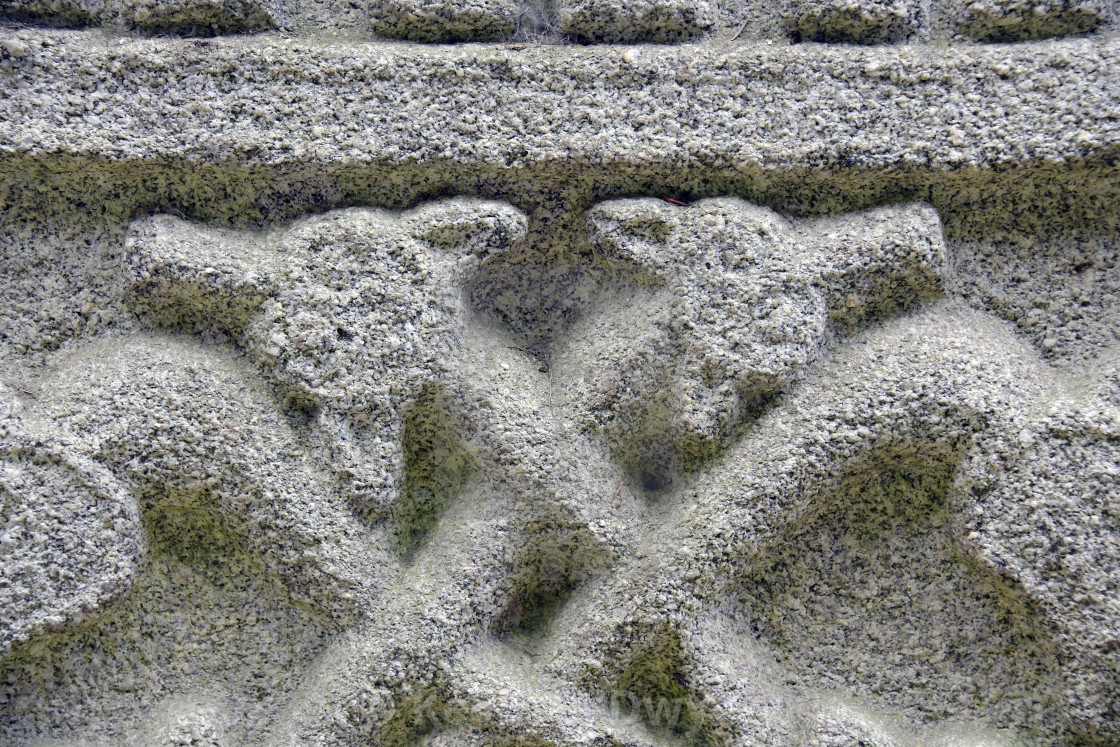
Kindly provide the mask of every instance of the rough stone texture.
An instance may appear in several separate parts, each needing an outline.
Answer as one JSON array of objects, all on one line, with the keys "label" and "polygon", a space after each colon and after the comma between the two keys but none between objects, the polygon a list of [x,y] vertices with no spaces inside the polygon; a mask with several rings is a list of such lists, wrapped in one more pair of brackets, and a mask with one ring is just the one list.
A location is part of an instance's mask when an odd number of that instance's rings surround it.
[{"label": "rough stone texture", "polygon": [[291,16],[290,8],[278,1],[238,0],[123,0],[61,0],[5,0],[0,5],[0,13],[13,19],[62,26],[79,26],[119,25],[154,34],[206,37],[224,34],[253,32],[276,28]]},{"label": "rough stone texture", "polygon": [[589,213],[588,233],[597,256],[634,286],[612,303],[604,303],[574,326],[570,339],[577,344],[557,346],[556,357],[584,362],[590,376],[572,380],[563,395],[588,414],[588,427],[601,431],[615,458],[647,490],[657,492],[672,483],[675,475],[710,458],[744,419],[758,416],[815,358],[835,327],[850,331],[867,318],[879,318],[938,294],[946,260],[937,214],[930,208],[889,209],[796,228],[772,211],[735,200],[702,201],[683,208],[657,200],[628,200],[598,204]]},{"label": "rough stone texture", "polygon": [[518,28],[522,9],[520,3],[503,0],[473,0],[469,3],[453,2],[434,2],[430,0],[372,0],[369,11],[372,31],[383,36],[426,42],[481,41],[510,37]]},{"label": "rough stone texture", "polygon": [[[4,528],[0,538],[4,562],[0,572],[0,599],[6,614],[0,632],[0,653],[7,654],[14,643],[22,642],[40,631],[93,616],[105,605],[120,598],[130,587],[145,549],[137,503],[112,477],[87,462],[76,459],[51,444],[10,431],[5,422],[6,449],[2,482]],[[6,396],[5,411],[11,414],[15,400]]]},{"label": "rough stone texture", "polygon": [[463,312],[457,291],[474,266],[511,245],[524,231],[525,217],[507,205],[453,202],[397,218],[379,212],[352,210],[300,222],[280,235],[242,238],[197,228],[166,215],[134,223],[125,246],[129,256],[127,300],[134,309],[162,324],[214,338],[232,337],[273,383],[286,409],[307,421],[308,437],[318,457],[331,466],[357,511],[367,519],[380,518],[395,508],[401,493],[403,412],[430,389],[455,372],[454,340],[462,336]]},{"label": "rough stone texture", "polygon": [[860,44],[888,43],[902,40],[916,33],[924,24],[925,9],[919,2],[851,0],[809,0],[792,4],[786,12],[790,29],[804,40],[823,42],[848,42]]},{"label": "rough stone texture", "polygon": [[564,0],[558,4],[558,26],[560,31],[582,42],[632,43],[641,42],[657,42],[662,43],[683,41],[701,34],[715,23],[716,17],[714,6],[705,0],[630,0],[621,3],[608,0]]},{"label": "rough stone texture", "polygon": [[5,744],[566,746],[571,745],[1057,745],[1120,742],[1120,65],[1113,3],[476,3],[77,3],[0,0],[0,480],[0,741]]},{"label": "rough stone texture", "polygon": [[225,0],[221,3],[210,0],[127,0],[122,6],[122,17],[126,24],[148,32],[177,34],[187,36],[203,36],[260,31],[275,27],[284,7],[267,2],[263,3],[256,0]]},{"label": "rough stone texture", "polygon": [[1112,4],[1104,0],[1088,0],[1080,2],[1068,0],[1058,0],[1047,2],[1022,2],[1018,0],[977,0],[960,2],[956,16],[962,30],[970,36],[981,41],[1006,42],[1075,34],[1090,31],[1103,22],[1113,10]]},{"label": "rough stone texture", "polygon": [[1054,0],[1032,3],[1020,0],[746,0],[475,0],[309,0],[297,3],[286,0],[0,0],[0,17],[18,22],[63,27],[105,27],[160,36],[208,37],[279,29],[299,36],[324,35],[354,40],[380,38],[429,43],[511,41],[516,48],[526,44],[675,43],[696,40],[746,39],[773,43],[776,39],[835,43],[880,44],[906,41],[969,40],[1004,42],[1084,34],[1112,27],[1118,16],[1112,0]]}]

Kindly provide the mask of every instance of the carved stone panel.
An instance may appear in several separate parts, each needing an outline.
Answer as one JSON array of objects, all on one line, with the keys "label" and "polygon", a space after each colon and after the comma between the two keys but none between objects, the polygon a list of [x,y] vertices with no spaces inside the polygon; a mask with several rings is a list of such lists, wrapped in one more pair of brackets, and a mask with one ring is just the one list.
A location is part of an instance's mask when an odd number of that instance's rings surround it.
[{"label": "carved stone panel", "polygon": [[0,687],[0,744],[521,746],[1103,744],[1120,742],[1120,94],[1115,3],[795,0],[433,0],[0,0]]}]

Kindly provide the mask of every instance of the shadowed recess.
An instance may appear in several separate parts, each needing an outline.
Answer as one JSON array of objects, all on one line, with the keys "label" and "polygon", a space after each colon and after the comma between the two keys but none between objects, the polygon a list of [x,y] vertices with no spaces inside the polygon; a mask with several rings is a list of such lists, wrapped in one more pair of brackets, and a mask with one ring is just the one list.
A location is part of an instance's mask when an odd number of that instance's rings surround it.
[{"label": "shadowed recess", "polygon": [[[852,467],[827,504],[793,531],[771,564],[748,580],[742,596],[757,636],[775,649],[777,660],[788,669],[795,688],[837,689],[861,697],[876,698],[915,715],[920,722],[978,718],[995,727],[1055,733],[1063,728],[1056,704],[1055,662],[1043,624],[1024,593],[962,553],[958,545],[959,523],[947,502],[951,479],[960,461],[960,451],[944,444],[913,443],[878,452]],[[932,705],[947,696],[953,708],[947,713]],[[942,698],[925,698],[936,691]]]},{"label": "shadowed recess", "polygon": [[449,411],[445,395],[438,387],[429,387],[406,412],[403,434],[404,472],[402,495],[393,512],[398,553],[408,560],[421,547],[452,499],[464,489],[475,469],[474,459],[464,447],[459,436],[461,432]]},{"label": "shadowed recess", "polygon": [[705,745],[714,744],[705,723],[707,719],[700,700],[692,694],[687,677],[687,666],[679,633],[667,628],[657,636],[649,647],[635,658],[616,680],[615,689],[611,696],[611,706],[620,714],[639,718],[654,733],[676,738],[681,745]]},{"label": "shadowed recess", "polygon": [[411,747],[421,743],[423,738],[438,731],[443,724],[449,723],[450,717],[445,698],[436,687],[431,687],[404,699],[398,704],[378,743],[387,747]]},{"label": "shadowed recess", "polygon": [[511,636],[520,643],[526,645],[543,635],[560,610],[579,586],[600,564],[585,538],[574,532],[561,528],[545,528],[533,536],[521,553],[508,606],[495,621],[492,630],[500,638]]}]

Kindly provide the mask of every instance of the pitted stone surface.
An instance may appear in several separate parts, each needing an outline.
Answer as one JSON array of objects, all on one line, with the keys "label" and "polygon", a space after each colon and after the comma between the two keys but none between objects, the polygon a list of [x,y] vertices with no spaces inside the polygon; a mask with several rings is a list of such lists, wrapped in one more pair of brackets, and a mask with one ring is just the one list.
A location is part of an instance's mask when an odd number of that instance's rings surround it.
[{"label": "pitted stone surface", "polygon": [[663,490],[680,470],[709,458],[743,421],[757,416],[814,360],[836,328],[846,330],[899,311],[939,294],[947,260],[938,215],[928,207],[893,208],[810,226],[794,226],[774,212],[736,200],[712,200],[681,207],[657,200],[629,200],[599,204],[589,214],[589,237],[597,254],[631,287],[576,326],[572,335],[579,347],[559,347],[558,355],[577,357],[589,372],[564,393],[590,415],[589,425],[603,433],[617,459],[649,491]]},{"label": "pitted stone surface", "polygon": [[0,506],[0,742],[7,744],[544,746],[1109,744],[1120,741],[1120,542],[1120,264],[1120,80],[1115,3],[568,0],[552,3],[493,0],[259,2],[0,0]]},{"label": "pitted stone surface", "polygon": [[13,19],[63,26],[93,26],[114,24],[152,34],[172,34],[197,37],[209,37],[226,34],[257,32],[275,28],[291,16],[290,9],[280,2],[253,0],[109,0],[5,0],[0,6],[0,13]]},{"label": "pitted stone surface", "polygon": [[243,33],[267,30],[276,27],[278,18],[283,18],[283,6],[257,0],[225,0],[218,2],[206,0],[126,0],[122,6],[122,17],[128,25],[150,32],[159,32],[206,37],[231,33]]},{"label": "pitted stone surface", "polygon": [[1009,434],[1013,445],[1012,462],[1006,468],[1011,478],[997,486],[984,471],[971,475],[977,508],[970,521],[974,534],[970,534],[985,560],[1024,587],[1054,621],[1060,642],[1069,653],[1066,685],[1075,723],[1089,733],[1114,730],[1120,710],[1113,694],[1116,682],[1115,653],[1120,635],[1115,608],[1120,587],[1120,534],[1109,518],[1116,513],[1120,474],[1116,469],[1117,411],[1099,400],[1080,403],[1061,401],[1017,433]]},{"label": "pitted stone surface", "polygon": [[[968,540],[963,522],[949,520],[942,530],[930,531],[928,521],[946,521],[916,501],[927,488],[906,482],[930,480],[933,500],[960,514],[965,496],[954,498],[947,481],[963,458],[999,457],[1004,425],[1032,412],[1047,385],[1036,354],[1024,348],[1006,329],[975,314],[941,304],[915,318],[900,320],[845,344],[796,388],[790,406],[772,410],[724,459],[677,494],[680,511],[657,537],[587,598],[572,632],[556,646],[558,670],[608,690],[629,679],[642,653],[672,634],[681,640],[678,658],[656,655],[657,666],[680,673],[698,702],[727,699],[737,686],[698,674],[695,626],[730,594],[742,636],[757,647],[756,635],[776,652],[779,675],[768,677],[769,687],[788,682],[793,701],[810,702],[818,688],[847,690],[927,724],[952,723],[968,728],[968,714],[986,713],[985,725],[1014,729],[1032,721],[1036,739],[1060,739],[1052,701],[1060,673],[1055,659],[1078,671],[1067,674],[1072,685],[1092,671],[1079,665],[1076,647],[1047,651],[1045,620],[1022,605],[1023,587],[1004,587],[975,550],[970,561],[960,555]],[[956,602],[976,583],[995,617],[977,615],[977,605]],[[888,641],[901,615],[916,627],[906,644]],[[867,573],[881,552],[900,577]],[[838,666],[826,664],[833,645],[846,651]],[[908,683],[903,689],[880,680],[896,671]],[[998,640],[1008,634],[1033,639],[1032,647]],[[798,656],[813,660],[812,670],[799,673]],[[960,662],[944,656],[945,652],[970,652]],[[746,741],[775,744],[778,738],[756,736]],[[975,691],[978,672],[993,679]],[[931,605],[906,614],[898,605]],[[787,605],[772,596],[794,597],[808,595]],[[885,481],[873,489],[852,480]],[[783,547],[790,550],[789,560],[774,560]],[[847,511],[866,512],[856,525]],[[961,564],[947,575],[941,564]],[[799,617],[812,623],[784,627]],[[928,587],[946,584],[947,595]],[[791,656],[788,646],[807,646]],[[870,593],[863,583],[883,585]],[[908,536],[921,539],[907,550]],[[969,638],[974,645],[947,644]],[[860,645],[852,635],[870,637]]]},{"label": "pitted stone surface", "polygon": [[424,388],[453,373],[452,345],[464,322],[459,280],[490,253],[505,250],[524,233],[524,216],[506,205],[450,203],[443,207],[397,218],[372,211],[347,211],[302,222],[276,237],[244,237],[201,230],[166,216],[135,224],[129,239],[132,306],[165,325],[234,338],[273,380],[290,408],[307,414],[311,439],[342,480],[361,514],[376,519],[393,509],[400,492],[401,465],[399,448],[404,408],[419,397]]},{"label": "pitted stone surface", "polygon": [[[941,223],[930,207],[903,206],[797,224],[744,201],[723,199],[682,206],[647,200],[607,202],[588,213],[590,238],[609,280],[596,304],[611,319],[622,296],[656,329],[658,293],[676,297],[670,349],[721,358],[728,380],[748,379],[770,356],[795,351],[778,378],[784,397],[735,439],[727,429],[713,448],[725,456],[662,487],[653,504],[606,456],[626,438],[609,431],[600,444],[581,435],[598,404],[580,396],[587,373],[605,366],[578,354],[588,343],[657,353],[657,338],[576,323],[546,357],[517,345],[464,306],[470,286],[515,247],[525,219],[501,203],[462,200],[439,202],[401,215],[354,210],[331,213],[265,234],[209,229],[164,216],[134,223],[120,250],[124,303],[137,317],[194,337],[95,345],[56,357],[52,373],[6,412],[26,429],[54,433],[64,447],[116,474],[141,507],[148,552],[141,583],[105,619],[64,644],[79,650],[116,637],[119,652],[102,666],[121,682],[136,648],[125,636],[141,615],[177,636],[154,660],[167,661],[198,627],[159,602],[194,575],[214,588],[195,602],[241,622],[209,632],[210,651],[146,675],[143,699],[102,698],[77,729],[115,739],[213,737],[284,744],[443,741],[654,744],[667,731],[701,743],[834,744],[849,738],[951,740],[954,734],[1020,733],[1045,741],[1113,734],[1116,691],[1108,675],[1109,628],[1092,600],[1112,598],[1110,575],[1091,583],[1032,551],[1046,521],[1014,521],[990,485],[1019,494],[1049,469],[1003,445],[1009,433],[1022,450],[1032,426],[1068,386],[1009,327],[949,300],[905,317],[906,308],[953,288]],[[322,412],[368,411],[362,387],[396,375],[401,393],[439,385],[438,411],[455,423],[473,467],[441,497],[423,540],[402,557],[392,503],[373,513],[330,476],[340,462],[324,445],[344,431],[323,428]],[[51,685],[26,677],[46,653],[32,642],[8,663],[7,734],[73,734]],[[1105,527],[1086,535],[1103,509],[1063,484],[1047,490],[1078,507],[1064,534],[1106,567],[1113,555]],[[762,289],[798,315],[793,344],[763,324],[752,344],[738,348],[728,333],[755,334]],[[403,462],[410,412],[427,399],[401,396],[381,442],[388,466]],[[245,676],[229,692],[193,704],[174,694],[184,687],[206,693],[206,672],[235,659]],[[377,333],[368,314],[402,315],[375,348],[338,346],[340,326]],[[307,673],[251,708],[243,684],[293,667]],[[269,619],[285,633],[250,646],[234,633]],[[438,328],[423,340],[389,339],[407,330],[415,312]],[[390,502],[406,496],[407,473],[382,466]],[[289,323],[318,305],[336,310],[298,336]],[[252,568],[262,582],[227,586],[222,569]],[[746,321],[723,327],[719,304],[745,303]],[[58,684],[85,673],[73,664],[55,668]],[[1116,460],[1107,438],[1091,465]],[[1055,596],[1052,587],[1076,577],[1082,586]],[[128,714],[110,724],[96,720],[98,712]]]},{"label": "pitted stone surface", "polygon": [[277,30],[294,34],[342,33],[355,38],[400,39],[423,43],[508,41],[519,51],[528,44],[673,43],[743,39],[772,41],[775,34],[788,34],[786,41],[869,44],[968,40],[1004,42],[1085,34],[1112,27],[1116,20],[1115,4],[1105,0],[1055,0],[1033,4],[1022,0],[935,0],[920,3],[907,0],[766,0],[745,5],[707,0],[500,0],[314,0],[304,3],[268,0],[2,0],[0,16],[13,21],[61,27],[114,27],[137,33],[207,37]]},{"label": "pitted stone surface", "polygon": [[517,28],[523,10],[520,3],[512,0],[473,0],[469,3],[453,2],[433,2],[429,0],[371,0],[369,11],[372,30],[379,35],[425,42],[482,41],[510,37]]},{"label": "pitted stone surface", "polygon": [[[161,158],[238,165],[307,163],[341,166],[455,164],[510,170],[547,164],[556,169],[654,165],[716,173],[720,169],[980,168],[1042,162],[1054,165],[1102,156],[1115,146],[1118,128],[1114,115],[1120,67],[1116,45],[1109,37],[1017,46],[955,46],[932,51],[772,45],[568,49],[543,45],[518,51],[492,45],[442,46],[415,56],[406,45],[321,45],[301,40],[215,40],[205,45],[126,38],[111,44],[89,35],[47,31],[17,32],[26,53],[0,60],[24,95],[0,100],[0,152],[9,157],[83,154],[120,161],[157,153]],[[85,96],[59,95],[59,80],[73,80]]]},{"label": "pitted stone surface", "polygon": [[1058,1],[1029,3],[1018,0],[965,0],[958,3],[956,16],[962,30],[970,36],[981,41],[1005,42],[1082,33],[1092,30],[1105,21],[1114,10],[1106,0]]},{"label": "pitted stone surface", "polygon": [[102,608],[123,596],[131,586],[145,548],[137,504],[108,473],[54,445],[3,429],[4,455],[0,486],[4,523],[0,532],[0,601],[5,611],[0,633],[0,655],[7,654],[14,643],[24,642],[41,631],[83,621],[98,614]]},{"label": "pitted stone surface", "polygon": [[[0,12],[14,20],[48,20],[59,26],[84,26],[96,24],[101,16],[106,10],[106,3],[102,0],[78,0],[74,2],[43,2],[36,0],[6,0],[0,7]],[[18,57],[18,51],[13,52],[12,48],[19,49],[19,44],[10,44],[8,52]]]},{"label": "pitted stone surface", "polygon": [[884,1],[880,0],[807,0],[793,4],[786,13],[791,30],[805,40],[821,42],[846,42],[862,44],[888,43],[902,40],[916,33],[923,24],[926,13],[921,3],[899,0]]},{"label": "pitted stone surface", "polygon": [[626,43],[651,42],[662,43],[684,41],[699,35],[716,23],[715,7],[707,0],[575,0],[564,0],[559,3],[557,12],[559,29],[564,33],[584,42],[603,42]]}]

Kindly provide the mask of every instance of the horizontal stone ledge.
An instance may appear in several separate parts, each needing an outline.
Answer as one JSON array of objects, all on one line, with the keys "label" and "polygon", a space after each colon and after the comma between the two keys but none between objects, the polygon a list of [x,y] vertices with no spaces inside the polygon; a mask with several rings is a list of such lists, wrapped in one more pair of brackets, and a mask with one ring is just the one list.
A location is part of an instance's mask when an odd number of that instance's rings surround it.
[{"label": "horizontal stone ledge", "polygon": [[20,30],[0,37],[0,68],[7,94],[0,102],[0,155],[81,155],[120,161],[236,162],[245,166],[286,164],[443,163],[520,168],[702,165],[710,170],[748,167],[958,169],[1093,159],[1120,144],[1120,40],[1095,38],[1005,45],[844,47],[832,45],[730,44],[618,47],[459,45],[421,47],[409,44],[320,42],[267,36],[229,37],[207,41],[112,38],[101,32]]}]

